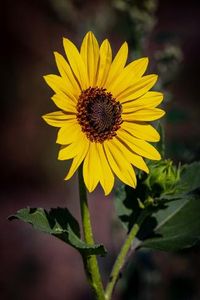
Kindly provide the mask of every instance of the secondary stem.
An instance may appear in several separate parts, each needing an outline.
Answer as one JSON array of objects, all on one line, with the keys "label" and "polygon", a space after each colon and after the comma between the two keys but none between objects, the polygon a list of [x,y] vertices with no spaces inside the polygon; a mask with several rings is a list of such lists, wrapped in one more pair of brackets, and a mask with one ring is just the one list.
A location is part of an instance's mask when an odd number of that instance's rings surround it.
[{"label": "secondary stem", "polygon": [[[80,204],[82,221],[83,231],[86,243],[90,245],[94,244],[91,222],[90,218],[90,214],[87,201],[87,194],[83,178],[82,171],[82,166],[80,166],[79,169],[79,188]],[[90,284],[98,300],[105,300],[104,291],[98,265],[97,259],[95,255],[83,255],[83,259],[87,277]]]},{"label": "secondary stem", "polygon": [[145,209],[144,211],[139,217],[137,221],[138,222],[134,224],[126,240],[122,247],[118,256],[116,260],[111,273],[110,276],[109,282],[106,288],[105,294],[105,298],[106,300],[110,300],[113,292],[114,287],[118,278],[120,271],[121,270],[123,266],[128,252],[131,247],[132,243],[138,232],[142,223],[147,215]]}]

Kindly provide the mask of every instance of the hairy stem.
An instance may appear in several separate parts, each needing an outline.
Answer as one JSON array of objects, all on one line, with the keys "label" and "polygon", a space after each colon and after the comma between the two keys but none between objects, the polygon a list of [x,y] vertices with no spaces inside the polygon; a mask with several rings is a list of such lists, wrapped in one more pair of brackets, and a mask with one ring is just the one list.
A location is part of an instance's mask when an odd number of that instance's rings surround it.
[{"label": "hairy stem", "polygon": [[115,262],[109,278],[109,281],[106,288],[105,294],[105,298],[106,300],[110,300],[116,283],[119,276],[121,270],[124,264],[128,253],[132,245],[133,241],[137,234],[139,230],[142,223],[146,217],[147,215],[146,211],[144,210],[142,214],[139,217],[137,221],[133,226],[124,243],[117,258]]},{"label": "hairy stem", "polygon": [[[96,296],[96,299],[101,300],[105,300],[104,291],[98,264],[97,259],[95,255],[82,255],[85,269],[88,280],[89,283],[92,288],[93,291]],[[84,236],[85,240],[88,245],[93,245],[94,243],[89,209],[88,207],[87,196],[86,188],[84,182],[82,172],[82,166],[80,166],[79,169],[79,187],[80,203],[82,222]]]}]

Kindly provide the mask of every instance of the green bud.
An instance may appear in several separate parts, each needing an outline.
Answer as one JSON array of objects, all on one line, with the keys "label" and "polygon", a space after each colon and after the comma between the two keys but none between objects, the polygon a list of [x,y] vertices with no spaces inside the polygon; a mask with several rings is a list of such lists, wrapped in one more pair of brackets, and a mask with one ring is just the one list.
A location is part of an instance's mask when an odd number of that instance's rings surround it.
[{"label": "green bud", "polygon": [[180,179],[180,166],[176,167],[171,160],[163,160],[159,162],[151,165],[150,167],[150,171],[149,175],[146,180],[145,183],[148,187],[152,193],[153,196],[159,196],[162,194],[169,194],[174,193],[176,189],[177,183]]}]

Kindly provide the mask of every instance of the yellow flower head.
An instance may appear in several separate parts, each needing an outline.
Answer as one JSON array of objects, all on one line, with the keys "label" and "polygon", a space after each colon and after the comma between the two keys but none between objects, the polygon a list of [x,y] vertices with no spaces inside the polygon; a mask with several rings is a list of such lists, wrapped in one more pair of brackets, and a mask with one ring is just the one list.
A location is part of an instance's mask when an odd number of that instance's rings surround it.
[{"label": "yellow flower head", "polygon": [[163,96],[160,92],[150,91],[157,79],[157,75],[143,75],[146,70],[148,62],[147,58],[138,59],[125,66],[128,53],[128,46],[125,41],[112,61],[111,47],[108,40],[104,40],[100,47],[93,33],[89,31],[84,38],[79,52],[75,45],[69,40],[64,38],[63,42],[67,60],[63,56],[56,52],[55,57],[60,76],[54,75],[48,75],[44,77],[47,83],[55,92],[52,99],[60,110],[43,116],[44,120],[50,125],[60,128],[58,132],[57,141],[61,146],[57,159],[64,160],[72,159],[72,163],[66,179],[70,179],[82,162],[83,164],[83,178],[88,189],[91,193],[100,181],[106,195],[110,193],[114,184],[114,174],[127,185],[136,187],[136,178],[133,166],[148,173],[148,168],[142,157],[154,160],[160,160],[160,154],[149,142],[156,142],[160,139],[158,132],[146,121],[155,121],[164,115],[164,111],[155,107],[163,101]]}]

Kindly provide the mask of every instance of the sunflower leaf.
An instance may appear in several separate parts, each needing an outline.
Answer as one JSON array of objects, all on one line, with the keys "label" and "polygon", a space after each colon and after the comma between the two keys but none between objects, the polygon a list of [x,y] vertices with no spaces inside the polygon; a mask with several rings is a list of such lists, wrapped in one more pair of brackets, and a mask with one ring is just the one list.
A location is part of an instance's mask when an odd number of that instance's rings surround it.
[{"label": "sunflower leaf", "polygon": [[9,217],[9,220],[18,219],[30,224],[34,227],[33,228],[54,236],[75,248],[82,254],[91,255],[105,255],[106,251],[103,245],[96,244],[94,245],[89,245],[84,242],[80,237],[80,230],[79,225],[77,221],[68,210],[67,208],[63,208],[57,207],[59,208],[53,208],[48,211],[42,208],[27,208],[21,209],[15,214]]},{"label": "sunflower leaf", "polygon": [[178,186],[180,190],[184,190],[188,192],[199,188],[200,186],[200,161],[198,161],[193,163],[182,166],[181,179],[178,184]]},{"label": "sunflower leaf", "polygon": [[[173,201],[168,202],[164,208],[152,214],[151,218],[151,224],[154,224],[151,230],[152,235],[140,237],[144,239],[143,240],[140,247],[143,247],[167,251],[177,251],[186,248],[192,247],[200,241],[200,188],[194,191],[184,195],[178,199]],[[150,219],[145,222],[145,227],[150,223]]]},{"label": "sunflower leaf", "polygon": [[116,207],[119,218],[128,231],[129,231],[142,211],[144,209],[148,210],[149,215],[142,225],[137,237],[141,242],[140,246],[153,249],[157,249],[167,251],[176,251],[196,245],[200,240],[200,162],[196,162],[189,165],[185,165],[180,168],[180,179],[175,184],[168,195],[164,190],[155,198],[150,198],[153,204],[142,208],[138,200],[145,204],[151,191],[151,187],[145,185],[146,179],[142,177],[138,178],[138,185],[135,190],[125,186],[119,190],[116,199]]},{"label": "sunflower leaf", "polygon": [[137,200],[137,195],[136,191],[128,186],[122,184],[120,185],[119,185],[116,191],[115,200],[115,208],[118,216],[124,228],[128,231],[130,230],[133,225],[136,221],[142,209],[141,208]]}]

